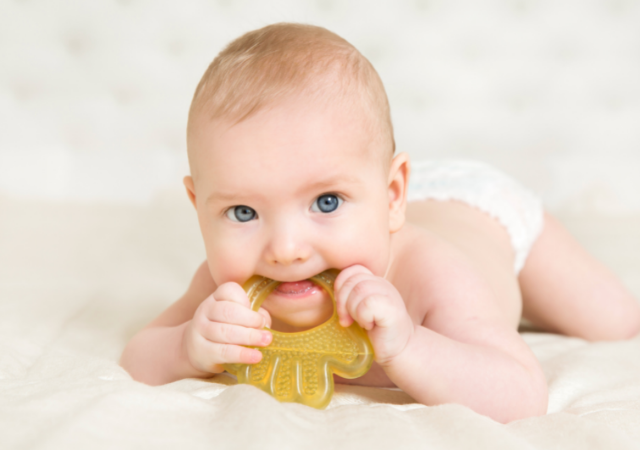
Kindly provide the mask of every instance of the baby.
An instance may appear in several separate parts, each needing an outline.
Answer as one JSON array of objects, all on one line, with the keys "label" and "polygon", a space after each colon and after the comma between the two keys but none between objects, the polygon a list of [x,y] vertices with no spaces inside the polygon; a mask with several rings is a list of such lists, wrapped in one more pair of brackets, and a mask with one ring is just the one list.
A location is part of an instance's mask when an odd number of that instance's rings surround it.
[{"label": "baby", "polygon": [[[541,329],[591,340],[628,339],[640,331],[640,306],[615,277],[586,253],[555,219],[543,211],[538,199],[505,175],[483,164],[457,161],[415,164],[412,176],[408,155],[396,152],[388,102],[380,77],[368,61],[348,42],[321,27],[294,24],[275,24],[243,35],[221,52],[208,68],[196,90],[189,115],[187,138],[191,175],[184,178],[187,193],[196,210],[208,257],[197,271],[186,293],[132,339],[122,354],[121,364],[135,379],[155,386],[188,377],[206,378],[223,371],[224,363],[257,363],[262,353],[246,346],[267,346],[273,338],[269,330],[296,331],[312,328],[330,318],[334,307],[327,293],[307,279],[330,268],[342,270],[335,283],[338,316],[343,327],[355,321],[366,329],[375,351],[375,363],[364,377],[336,382],[400,388],[425,405],[456,402],[503,423],[547,412],[547,388],[542,368],[517,331],[521,316]],[[254,274],[282,282],[257,312],[252,311],[241,285]]]}]

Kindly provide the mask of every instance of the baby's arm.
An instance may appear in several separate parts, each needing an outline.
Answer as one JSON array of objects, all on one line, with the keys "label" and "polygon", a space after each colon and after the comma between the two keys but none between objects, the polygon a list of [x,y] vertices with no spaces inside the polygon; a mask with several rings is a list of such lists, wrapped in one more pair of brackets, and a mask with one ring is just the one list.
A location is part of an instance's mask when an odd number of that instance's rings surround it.
[{"label": "baby's arm", "polygon": [[[547,406],[547,389],[544,375],[535,357],[513,327],[509,325],[498,307],[497,300],[486,283],[475,271],[463,255],[452,248],[442,245],[418,252],[422,256],[411,261],[412,268],[405,267],[405,273],[412,284],[411,297],[404,299],[410,310],[417,311],[416,302],[421,302],[427,307],[422,323],[411,322],[403,303],[399,308],[394,294],[389,291],[389,282],[378,277],[379,288],[363,274],[346,274],[336,281],[339,313],[343,319],[345,310],[367,330],[374,346],[377,361],[392,381],[419,402],[428,405],[455,403],[465,405],[500,422],[507,422],[521,418],[544,414]],[[360,304],[349,307],[345,295]],[[345,287],[355,294],[341,292]],[[405,345],[399,345],[397,339],[404,339]],[[355,283],[348,280],[351,275]]]},{"label": "baby's arm", "polygon": [[225,283],[217,287],[211,278],[206,260],[198,269],[185,295],[167,309],[157,318],[132,338],[123,352],[120,363],[136,380],[152,385],[159,385],[185,378],[206,378],[222,371],[221,363],[234,362],[252,363],[260,360],[261,352],[239,345],[269,345],[272,334],[258,330],[271,321],[264,309],[257,313],[249,309],[249,301],[241,287],[234,283]]},{"label": "baby's arm", "polygon": [[504,423],[519,419],[545,414],[547,406],[547,388],[543,373],[529,350],[516,332],[491,321],[468,317],[463,321],[440,332],[428,326],[416,326],[414,334],[404,352],[383,367],[392,381],[420,402],[429,405],[456,403],[467,406],[479,413]]}]

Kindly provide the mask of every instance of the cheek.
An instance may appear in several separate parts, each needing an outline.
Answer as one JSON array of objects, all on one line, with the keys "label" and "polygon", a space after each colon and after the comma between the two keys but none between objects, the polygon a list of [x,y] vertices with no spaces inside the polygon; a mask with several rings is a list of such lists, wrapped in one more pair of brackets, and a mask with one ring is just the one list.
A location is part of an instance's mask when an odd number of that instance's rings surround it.
[{"label": "cheek", "polygon": [[223,251],[218,247],[214,245],[207,245],[207,259],[214,282],[218,285],[230,281],[235,281],[239,278],[235,274],[242,272],[242,268],[239,264],[239,259],[233,257],[233,254]]},{"label": "cheek", "polygon": [[237,237],[226,235],[218,231],[212,227],[202,232],[205,246],[207,259],[214,282],[218,285],[231,281],[241,283],[248,279],[253,273],[253,263],[255,259],[255,250],[245,242],[241,242]]},{"label": "cheek", "polygon": [[336,233],[331,248],[335,267],[344,268],[357,264],[363,265],[376,275],[381,277],[385,274],[389,258],[390,244],[390,235],[388,227],[388,218],[381,212],[373,212],[369,214],[360,214],[357,220],[351,222]]}]

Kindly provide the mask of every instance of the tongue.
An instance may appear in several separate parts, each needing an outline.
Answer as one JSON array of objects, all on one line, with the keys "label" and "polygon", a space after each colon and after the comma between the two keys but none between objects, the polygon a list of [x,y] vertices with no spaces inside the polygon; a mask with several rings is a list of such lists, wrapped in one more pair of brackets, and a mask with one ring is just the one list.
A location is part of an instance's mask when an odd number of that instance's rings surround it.
[{"label": "tongue", "polygon": [[291,282],[284,282],[279,285],[276,290],[282,293],[289,293],[287,294],[300,293],[306,291],[312,288],[314,285],[311,281],[307,280]]}]

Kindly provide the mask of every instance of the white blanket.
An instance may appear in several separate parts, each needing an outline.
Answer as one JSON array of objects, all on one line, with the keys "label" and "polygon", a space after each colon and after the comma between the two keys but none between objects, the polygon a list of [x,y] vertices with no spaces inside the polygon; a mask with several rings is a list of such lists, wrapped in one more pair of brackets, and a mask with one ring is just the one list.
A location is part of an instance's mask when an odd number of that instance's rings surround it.
[{"label": "white blanket", "polygon": [[[338,386],[332,403],[324,412],[296,404],[281,404],[251,386],[236,386],[230,377],[222,374],[210,380],[184,380],[156,388],[136,382],[116,363],[128,339],[182,293],[204,255],[194,212],[184,199],[168,195],[149,206],[67,205],[0,199],[0,449],[28,448],[49,449],[117,449],[306,448],[316,449],[423,448],[623,449],[640,448],[640,339],[611,343],[595,343],[543,333],[522,333],[542,364],[551,390],[548,415],[501,425],[460,405],[422,406],[399,390]],[[590,249],[611,266],[637,294],[640,278],[638,248],[640,237],[640,218],[565,217],[564,221]]]}]

